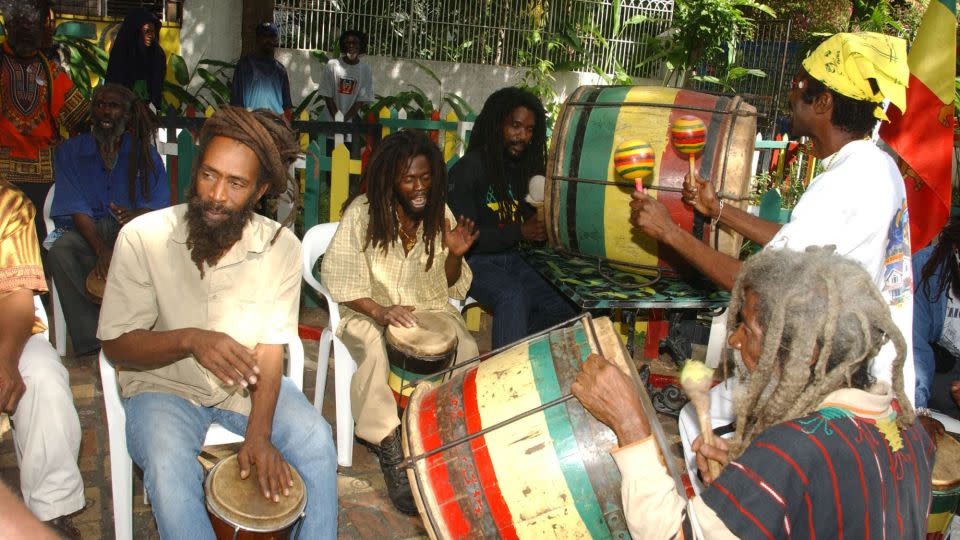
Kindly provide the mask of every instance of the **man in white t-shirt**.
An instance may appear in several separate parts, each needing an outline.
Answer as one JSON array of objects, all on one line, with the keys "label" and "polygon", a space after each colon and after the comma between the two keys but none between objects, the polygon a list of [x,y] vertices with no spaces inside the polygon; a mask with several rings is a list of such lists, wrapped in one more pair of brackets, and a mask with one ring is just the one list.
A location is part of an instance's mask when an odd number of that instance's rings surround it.
[{"label": "man in white t-shirt", "polygon": [[[909,75],[904,40],[870,33],[834,34],[807,57],[792,82],[789,97],[792,114],[791,136],[809,138],[814,156],[821,160],[823,172],[813,179],[793,211],[790,222],[784,225],[763,220],[721,201],[710,182],[699,177],[684,184],[683,200],[697,211],[742,234],[746,238],[767,247],[802,250],[811,245],[835,245],[838,253],[859,262],[874,278],[908,344],[908,357],[902,374],[907,395],[913,400],[914,370],[910,342],[912,335],[912,280],[909,227],[904,181],[892,159],[868,139],[878,119],[886,119],[879,105],[886,98],[902,110],[905,105],[905,87]],[[714,250],[676,225],[663,205],[642,193],[633,193],[631,222],[647,235],[675,250],[712,280],[729,290],[742,265],[739,260]],[[875,359],[872,373],[879,381],[891,382],[890,365],[895,354],[889,342]]]},{"label": "man in white t-shirt", "polygon": [[372,73],[368,65],[360,62],[360,55],[365,53],[367,48],[366,36],[358,30],[347,30],[339,37],[339,48],[343,56],[329,60],[322,74],[319,86],[319,95],[325,99],[325,119],[329,121],[334,120],[337,112],[342,112],[344,121],[357,121],[361,105],[374,101],[374,89]]}]

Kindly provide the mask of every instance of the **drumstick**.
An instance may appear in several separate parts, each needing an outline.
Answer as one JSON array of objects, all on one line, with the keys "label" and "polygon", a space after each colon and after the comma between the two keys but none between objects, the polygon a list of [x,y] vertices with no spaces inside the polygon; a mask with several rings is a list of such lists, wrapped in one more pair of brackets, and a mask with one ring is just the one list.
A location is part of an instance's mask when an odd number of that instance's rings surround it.
[{"label": "drumstick", "polygon": [[698,117],[690,115],[684,115],[676,119],[671,128],[671,141],[677,151],[689,156],[689,178],[691,183],[695,181],[695,169],[696,155],[703,151],[705,144],[705,124]]},{"label": "drumstick", "polygon": [[[701,431],[704,444],[714,445],[714,437],[710,415],[710,400],[709,393],[713,380],[713,370],[709,368],[702,362],[694,360],[688,360],[684,365],[681,371],[680,378],[681,386],[693,405],[696,412]],[[707,462],[711,476],[716,479],[721,471],[721,463],[709,458]]]},{"label": "drumstick", "polygon": [[651,145],[645,141],[638,139],[632,139],[621,142],[616,149],[614,156],[614,167],[617,173],[626,180],[635,180],[635,189],[642,193],[644,189],[643,180],[653,174],[655,160],[655,154]]}]

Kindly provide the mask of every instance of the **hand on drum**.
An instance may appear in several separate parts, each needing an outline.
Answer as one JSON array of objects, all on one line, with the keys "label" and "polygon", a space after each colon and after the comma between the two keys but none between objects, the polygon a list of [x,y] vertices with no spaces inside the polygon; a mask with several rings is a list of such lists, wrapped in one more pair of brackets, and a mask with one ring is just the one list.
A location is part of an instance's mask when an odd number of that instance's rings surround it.
[{"label": "hand on drum", "polygon": [[243,441],[237,455],[241,479],[247,479],[250,475],[251,465],[256,469],[257,481],[264,497],[278,503],[280,495],[288,496],[293,483],[290,468],[279,451],[272,444],[266,437],[248,437]]},{"label": "hand on drum", "polygon": [[570,389],[586,410],[616,433],[620,446],[624,446],[647,437],[651,433],[638,396],[632,382],[615,366],[599,355],[591,354],[583,365]]},{"label": "hand on drum", "polygon": [[930,438],[936,443],[937,440],[945,434],[945,428],[939,420],[930,416],[918,415],[917,418],[921,425],[926,431]]},{"label": "hand on drum", "polygon": [[245,387],[257,383],[259,370],[253,351],[242,345],[225,333],[195,329],[189,336],[188,347],[196,360],[226,384],[231,385],[238,383]]},{"label": "hand on drum", "polygon": [[546,230],[544,221],[539,218],[537,214],[533,214],[522,223],[520,228],[522,238],[529,241],[536,241],[538,242],[546,240]]},{"label": "hand on drum", "polygon": [[690,448],[695,452],[697,465],[699,471],[704,484],[708,485],[714,481],[715,479],[710,472],[707,460],[712,460],[721,464],[724,468],[729,461],[729,450],[725,439],[715,435],[713,445],[704,444],[702,437],[697,437]]},{"label": "hand on drum", "polygon": [[630,222],[648,236],[657,241],[661,241],[678,227],[673,221],[666,207],[657,200],[640,191],[634,191],[632,194]]},{"label": "hand on drum", "polygon": [[376,313],[374,318],[379,325],[384,326],[401,326],[409,328],[417,326],[417,320],[412,314],[415,309],[413,306],[401,306],[396,305],[392,306],[381,307]]},{"label": "hand on drum", "polygon": [[111,260],[112,260],[112,250],[105,248],[97,254],[97,260],[93,270],[96,277],[102,280],[106,280]]},{"label": "hand on drum", "polygon": [[684,203],[692,207],[699,213],[712,219],[716,218],[719,212],[719,200],[711,182],[697,175],[694,182],[689,173],[684,177],[683,189],[681,198]]},{"label": "hand on drum", "polygon": [[457,220],[456,227],[450,230],[450,223],[449,219],[445,219],[446,228],[444,228],[443,241],[450,254],[457,257],[463,256],[469,249],[479,236],[475,223],[471,220],[461,215]]}]

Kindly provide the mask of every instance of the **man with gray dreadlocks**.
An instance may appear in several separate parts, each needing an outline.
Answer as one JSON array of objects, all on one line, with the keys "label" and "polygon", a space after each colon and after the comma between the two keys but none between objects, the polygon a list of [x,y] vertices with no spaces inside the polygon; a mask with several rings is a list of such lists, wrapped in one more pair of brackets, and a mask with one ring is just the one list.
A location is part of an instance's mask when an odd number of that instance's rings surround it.
[{"label": "man with gray dreadlocks", "polygon": [[[731,294],[728,344],[734,351],[741,383],[736,399],[737,420],[735,434],[729,445],[719,438],[714,446],[700,445],[699,459],[711,458],[726,464],[716,479],[704,475],[710,485],[698,497],[686,502],[661,463],[635,388],[619,370],[598,355],[588,360],[571,389],[589,411],[617,434],[619,447],[611,452],[621,471],[624,512],[633,538],[862,538],[873,537],[922,538],[926,532],[934,444],[918,422],[904,390],[903,366],[908,348],[871,276],[854,262],[832,253],[832,248],[811,248],[806,252],[768,249],[745,262]],[[881,346],[889,340],[896,348],[892,386],[874,381],[869,368]]]},{"label": "man with gray dreadlocks", "polygon": [[100,281],[106,279],[115,241],[120,228],[138,215],[170,205],[168,178],[161,159],[152,143],[155,126],[150,112],[131,90],[116,84],[105,84],[94,92],[92,110],[93,124],[91,132],[72,137],[57,147],[55,154],[55,173],[56,189],[50,214],[58,228],[44,243],[50,245],[49,264],[59,294],[75,355],[80,356],[99,349],[96,333],[99,308],[86,293],[85,281],[91,270]]},{"label": "man with gray dreadlocks", "polygon": [[241,479],[249,477],[253,466],[262,495],[275,502],[288,495],[292,465],[303,478],[307,502],[300,537],[334,539],[337,525],[336,465],[330,427],[291,380],[282,377],[283,344],[296,339],[302,259],[300,243],[287,227],[252,212],[256,202],[266,194],[289,194],[297,201],[298,187],[287,169],[300,152],[296,139],[281,117],[266,111],[251,112],[228,105],[213,115],[203,125],[188,194],[190,202],[137,217],[120,230],[108,275],[98,333],[105,354],[122,368],[118,377],[125,408],[128,450],[142,470],[161,538],[215,538],[204,504],[203,469],[196,459],[208,428],[213,421],[245,437],[238,454]]}]

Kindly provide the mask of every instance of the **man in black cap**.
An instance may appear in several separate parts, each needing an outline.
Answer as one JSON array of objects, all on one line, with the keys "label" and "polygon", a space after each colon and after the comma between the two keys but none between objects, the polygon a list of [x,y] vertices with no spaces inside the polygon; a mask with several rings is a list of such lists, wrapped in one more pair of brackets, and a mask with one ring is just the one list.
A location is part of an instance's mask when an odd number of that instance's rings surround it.
[{"label": "man in black cap", "polygon": [[242,57],[235,66],[231,95],[231,104],[252,110],[265,109],[284,116],[288,121],[292,120],[292,105],[288,75],[283,65],[274,58],[275,50],[279,44],[277,27],[271,22],[263,22],[256,26],[256,49],[253,54]]}]

